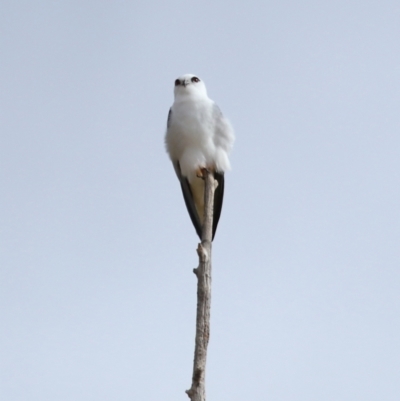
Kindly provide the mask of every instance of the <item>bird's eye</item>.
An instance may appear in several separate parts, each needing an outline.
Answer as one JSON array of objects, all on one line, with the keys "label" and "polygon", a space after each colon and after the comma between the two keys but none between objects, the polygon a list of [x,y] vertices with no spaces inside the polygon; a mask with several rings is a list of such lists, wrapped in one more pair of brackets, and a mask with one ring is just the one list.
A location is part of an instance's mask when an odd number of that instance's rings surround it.
[{"label": "bird's eye", "polygon": [[191,82],[195,83],[200,82],[200,79],[196,77],[192,77],[191,80]]},{"label": "bird's eye", "polygon": [[181,83],[179,79],[176,79],[175,82],[175,86],[179,86]]}]

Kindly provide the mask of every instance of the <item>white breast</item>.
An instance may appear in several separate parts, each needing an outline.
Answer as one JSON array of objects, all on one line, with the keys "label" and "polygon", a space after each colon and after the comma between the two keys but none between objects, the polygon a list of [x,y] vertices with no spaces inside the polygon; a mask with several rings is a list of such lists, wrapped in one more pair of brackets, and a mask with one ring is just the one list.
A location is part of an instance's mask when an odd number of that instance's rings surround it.
[{"label": "white breast", "polygon": [[199,167],[206,167],[213,163],[215,155],[214,132],[215,128],[212,116],[212,109],[213,103],[209,98],[194,101],[187,99],[175,102],[171,108],[172,114],[166,138],[167,149],[172,160],[178,160],[180,164],[182,174],[188,177],[192,176]]}]

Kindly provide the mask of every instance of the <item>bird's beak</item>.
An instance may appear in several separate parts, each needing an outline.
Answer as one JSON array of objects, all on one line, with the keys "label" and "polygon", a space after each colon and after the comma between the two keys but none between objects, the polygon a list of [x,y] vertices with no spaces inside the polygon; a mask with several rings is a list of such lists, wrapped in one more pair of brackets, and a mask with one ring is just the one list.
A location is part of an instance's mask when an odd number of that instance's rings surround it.
[{"label": "bird's beak", "polygon": [[185,88],[187,85],[187,81],[183,81],[182,84]]}]

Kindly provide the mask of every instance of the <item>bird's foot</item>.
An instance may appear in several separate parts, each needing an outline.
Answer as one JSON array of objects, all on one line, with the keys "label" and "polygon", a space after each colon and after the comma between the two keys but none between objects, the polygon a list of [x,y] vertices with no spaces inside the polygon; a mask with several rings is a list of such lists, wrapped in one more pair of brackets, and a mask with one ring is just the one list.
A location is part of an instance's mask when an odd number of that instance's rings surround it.
[{"label": "bird's foot", "polygon": [[214,170],[214,168],[210,167],[209,168],[205,167],[199,167],[196,171],[196,176],[203,179],[205,178],[205,174],[209,172],[213,172]]},{"label": "bird's foot", "polygon": [[204,179],[205,177],[205,172],[207,172],[207,169],[203,167],[199,167],[196,172],[196,176],[199,178],[200,178]]}]

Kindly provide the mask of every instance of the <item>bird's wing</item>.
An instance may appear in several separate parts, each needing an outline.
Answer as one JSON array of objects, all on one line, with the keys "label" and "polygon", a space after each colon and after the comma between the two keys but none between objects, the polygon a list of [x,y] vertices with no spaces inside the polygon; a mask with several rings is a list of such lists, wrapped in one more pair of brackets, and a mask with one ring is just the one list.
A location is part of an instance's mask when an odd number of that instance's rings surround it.
[{"label": "bird's wing", "polygon": [[[173,162],[174,168],[177,176],[180,182],[183,195],[187,209],[197,234],[201,241],[202,233],[202,224],[198,215],[194,201],[192,191],[188,179],[181,174],[180,166],[178,161]],[[221,205],[222,207],[222,202]]]},{"label": "bird's wing", "polygon": [[229,153],[233,145],[235,139],[233,129],[230,123],[223,115],[219,107],[214,103],[213,106],[213,118],[215,122],[215,130],[214,141],[215,145],[223,150],[227,153]]},{"label": "bird's wing", "polygon": [[[229,168],[229,162],[227,158],[227,155],[230,151],[233,145],[234,137],[233,129],[230,123],[223,115],[218,106],[214,102],[213,109],[213,116],[215,123],[215,132],[213,140],[216,147],[217,148],[221,149],[227,161],[225,167]],[[224,189],[224,171],[216,171],[214,176],[218,183],[214,196],[214,207],[213,230],[213,238],[214,238],[221,213],[223,203]]]}]

